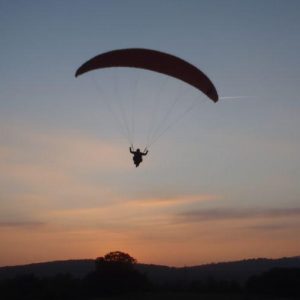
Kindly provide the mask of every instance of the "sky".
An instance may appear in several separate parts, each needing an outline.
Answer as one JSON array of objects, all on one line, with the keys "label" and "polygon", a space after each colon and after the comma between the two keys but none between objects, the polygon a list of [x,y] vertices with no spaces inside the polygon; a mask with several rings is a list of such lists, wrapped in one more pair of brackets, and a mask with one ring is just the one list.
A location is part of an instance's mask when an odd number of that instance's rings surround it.
[{"label": "sky", "polygon": [[[0,240],[0,266],[69,259],[95,258],[116,250],[127,252],[140,262],[176,266],[183,266],[260,257],[274,258],[300,255],[300,117],[299,85],[300,81],[300,1],[248,1],[110,0],[21,1],[0,0]],[[91,72],[75,79],[75,71],[83,62],[98,54],[120,48],[149,48],[173,54],[197,66],[212,80],[220,96],[219,102],[214,103],[194,88],[173,78],[151,72],[118,68]],[[135,169],[128,148],[131,143],[143,149],[152,135],[157,137],[140,167]]]}]

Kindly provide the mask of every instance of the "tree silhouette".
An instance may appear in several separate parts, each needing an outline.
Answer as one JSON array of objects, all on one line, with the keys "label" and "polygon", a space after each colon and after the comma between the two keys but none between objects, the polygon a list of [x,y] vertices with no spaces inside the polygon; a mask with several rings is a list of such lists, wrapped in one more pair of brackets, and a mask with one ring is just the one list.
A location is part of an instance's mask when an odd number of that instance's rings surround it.
[{"label": "tree silhouette", "polygon": [[87,275],[86,279],[85,281],[89,291],[94,295],[111,294],[123,293],[128,292],[133,292],[143,290],[147,285],[147,280],[146,276],[137,271],[134,267],[137,261],[132,257],[129,254],[119,251],[107,253],[104,257],[98,257],[95,261],[95,271]]},{"label": "tree silhouette", "polygon": [[133,268],[133,265],[137,263],[137,260],[132,257],[128,254],[120,251],[115,251],[107,254],[103,257],[98,257],[95,262],[96,266],[96,270],[100,270],[106,267],[111,268],[114,266],[118,268],[122,268],[127,269]]}]

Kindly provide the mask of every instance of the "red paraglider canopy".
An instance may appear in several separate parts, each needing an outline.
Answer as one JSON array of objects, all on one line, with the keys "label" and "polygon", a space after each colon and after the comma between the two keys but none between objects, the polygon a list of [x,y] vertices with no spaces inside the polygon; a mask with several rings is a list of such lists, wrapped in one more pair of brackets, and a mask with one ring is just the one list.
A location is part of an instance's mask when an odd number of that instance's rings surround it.
[{"label": "red paraglider canopy", "polygon": [[168,75],[181,80],[193,86],[201,91],[216,103],[218,100],[218,94],[215,87],[209,78],[201,71],[198,68],[182,59],[173,55],[154,50],[135,48],[131,48],[129,49],[123,49],[111,51],[98,55],[84,63],[84,64],[80,66],[75,75],[76,77],[90,71],[103,68],[116,67],[129,67],[145,69]]}]

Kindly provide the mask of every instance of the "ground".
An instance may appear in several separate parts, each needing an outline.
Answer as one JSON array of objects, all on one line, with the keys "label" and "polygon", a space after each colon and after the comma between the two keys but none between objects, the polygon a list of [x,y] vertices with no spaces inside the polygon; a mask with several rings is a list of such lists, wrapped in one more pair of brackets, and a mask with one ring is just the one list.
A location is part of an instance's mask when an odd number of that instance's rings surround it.
[{"label": "ground", "polygon": [[236,294],[204,294],[182,293],[173,293],[167,292],[169,293],[148,293],[137,295],[131,295],[115,297],[102,298],[92,299],[95,300],[293,300],[293,298],[281,297],[272,297],[264,295],[254,295],[248,296],[250,295]]}]

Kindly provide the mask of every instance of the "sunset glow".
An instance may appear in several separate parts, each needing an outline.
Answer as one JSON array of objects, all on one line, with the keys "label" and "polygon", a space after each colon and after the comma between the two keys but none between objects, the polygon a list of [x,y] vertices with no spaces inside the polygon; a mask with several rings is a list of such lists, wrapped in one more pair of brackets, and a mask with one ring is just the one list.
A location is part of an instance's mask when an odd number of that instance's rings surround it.
[{"label": "sunset glow", "polygon": [[[299,98],[300,54],[300,2],[260,1],[172,1],[88,1],[43,1],[29,0],[23,2],[5,1],[0,5],[1,51],[0,74],[0,266],[47,261],[99,257],[110,251],[119,250],[128,253],[140,262],[176,266],[194,265],[259,257],[275,258],[300,255],[300,103]],[[175,112],[187,112],[177,123],[177,114],[152,146],[138,169],[133,165],[128,142],[121,133],[127,129],[118,124],[113,113],[104,105],[109,90],[97,91],[92,77],[74,78],[76,67],[92,56],[109,50],[129,47],[156,49],[177,55],[201,68],[210,76],[222,98],[216,103],[181,82],[156,75],[139,74],[127,87],[118,79],[103,75],[102,88],[114,86],[113,98],[136,94],[138,104],[123,101],[137,108],[136,113],[136,136],[143,136],[142,121],[148,126],[156,110],[146,106],[160,94],[163,99],[197,100],[193,109],[176,107]],[[173,111],[172,107],[161,114],[162,122]],[[163,109],[164,102],[153,106]],[[137,142],[136,147],[145,147]]]}]

